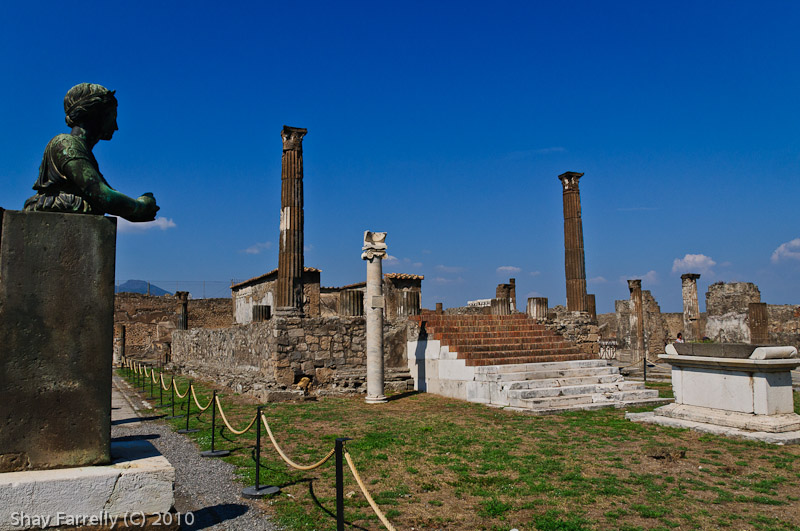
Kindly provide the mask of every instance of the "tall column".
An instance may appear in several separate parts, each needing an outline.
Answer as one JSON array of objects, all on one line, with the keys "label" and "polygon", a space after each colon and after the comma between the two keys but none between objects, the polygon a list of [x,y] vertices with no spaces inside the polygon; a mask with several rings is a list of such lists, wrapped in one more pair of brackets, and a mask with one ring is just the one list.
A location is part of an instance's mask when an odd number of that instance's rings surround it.
[{"label": "tall column", "polygon": [[298,315],[302,313],[302,279],[304,263],[303,246],[304,215],[303,210],[303,164],[302,141],[308,129],[284,126],[282,131],[283,147],[281,179],[281,204],[279,254],[277,289],[276,314],[285,315]]},{"label": "tall column", "polygon": [[631,334],[635,334],[635,339],[631,337],[631,345],[633,352],[633,361],[640,361],[644,355],[645,350],[644,345],[644,330],[643,307],[641,284],[641,279],[628,280],[628,284],[633,304],[633,310],[631,314],[635,322],[631,329]]},{"label": "tall column", "polygon": [[559,175],[563,188],[564,235],[565,241],[565,262],[567,305],[567,311],[586,311],[586,281],[579,185],[579,179],[585,174],[574,172],[568,172]]},{"label": "tall column", "polygon": [[683,316],[684,330],[683,332],[684,340],[689,341],[700,340],[701,338],[699,315],[699,308],[697,286],[697,281],[700,277],[700,274],[685,273],[681,277],[682,282]]},{"label": "tall column", "polygon": [[386,255],[386,232],[377,232],[365,231],[362,258],[367,261],[366,308],[367,392],[366,403],[382,403],[387,401],[384,392],[383,310],[385,305],[383,294],[382,260]]}]

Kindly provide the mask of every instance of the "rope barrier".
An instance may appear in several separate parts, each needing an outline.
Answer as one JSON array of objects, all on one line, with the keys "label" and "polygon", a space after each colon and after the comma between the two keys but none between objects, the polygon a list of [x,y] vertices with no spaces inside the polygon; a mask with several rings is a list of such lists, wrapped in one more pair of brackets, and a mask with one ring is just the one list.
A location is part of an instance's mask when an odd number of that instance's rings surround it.
[{"label": "rope barrier", "polygon": [[[158,379],[156,376],[156,372],[154,368],[152,371],[151,369],[151,379],[154,384],[155,384],[159,383]],[[160,372],[159,374],[161,374]]]},{"label": "rope barrier", "polygon": [[219,409],[220,414],[226,427],[234,434],[239,435],[246,433],[251,428],[258,418],[258,412],[254,417],[245,429],[241,430],[237,430],[232,427],[226,417],[223,410],[219,400],[218,395],[216,398],[216,404]]},{"label": "rope barrier", "polygon": [[387,530],[392,531],[396,531],[393,525],[390,523],[374,501],[366,488],[355,467],[349,452],[345,449],[344,455],[349,467],[361,490],[370,505]]},{"label": "rope barrier", "polygon": [[165,391],[169,391],[171,388],[173,384],[174,380],[170,380],[170,384],[168,388],[164,383],[164,378],[163,373],[160,373],[160,377],[162,389]]},{"label": "rope barrier", "polygon": [[190,384],[185,393],[181,394],[178,390],[176,381],[172,384],[175,386],[175,391],[176,395],[180,398],[184,398],[188,394],[191,389],[192,385]]},{"label": "rope barrier", "polygon": [[315,469],[327,462],[335,453],[335,448],[330,450],[328,454],[323,459],[316,463],[311,465],[300,465],[292,461],[281,449],[275,439],[267,421],[264,415],[262,413],[261,418],[271,441],[276,450],[282,459],[290,466],[297,469],[306,471]]},{"label": "rope barrier", "polygon": [[193,385],[190,387],[191,391],[192,397],[194,401],[198,408],[202,412],[208,409],[212,404],[214,400],[213,396],[210,400],[208,404],[204,407],[201,406],[196,396],[194,387]]}]

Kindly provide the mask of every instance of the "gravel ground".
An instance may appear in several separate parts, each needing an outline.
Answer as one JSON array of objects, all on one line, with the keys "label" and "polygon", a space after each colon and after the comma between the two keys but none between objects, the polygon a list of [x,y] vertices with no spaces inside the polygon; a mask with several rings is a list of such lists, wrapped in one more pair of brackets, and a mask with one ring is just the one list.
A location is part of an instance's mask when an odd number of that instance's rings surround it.
[{"label": "gravel ground", "polygon": [[234,481],[234,466],[218,459],[200,457],[198,447],[187,438],[172,431],[170,427],[157,420],[148,420],[133,411],[143,408],[141,400],[134,394],[129,384],[115,375],[113,404],[116,415],[112,415],[112,438],[143,438],[149,440],[169,461],[176,470],[175,495],[175,509],[182,515],[191,512],[194,517],[194,522],[182,516],[182,530],[279,531],[279,527],[270,521],[269,516],[252,502],[241,497],[242,484]]}]

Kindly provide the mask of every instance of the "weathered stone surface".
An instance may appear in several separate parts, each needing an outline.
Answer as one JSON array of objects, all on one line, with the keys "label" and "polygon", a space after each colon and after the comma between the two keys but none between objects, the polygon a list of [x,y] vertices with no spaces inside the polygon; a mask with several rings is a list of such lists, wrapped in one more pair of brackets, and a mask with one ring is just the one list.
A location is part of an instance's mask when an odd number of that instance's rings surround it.
[{"label": "weathered stone surface", "polygon": [[[69,515],[105,516],[107,524],[127,513],[147,515],[168,513],[174,502],[173,491],[175,471],[166,459],[147,441],[131,441],[127,442],[115,442],[112,447],[114,461],[112,465],[40,471],[14,472],[0,475],[0,531],[47,527],[38,526],[14,525],[13,513],[50,517],[49,521],[55,523],[58,517],[65,518]],[[90,527],[76,526],[81,529]],[[63,520],[62,525],[69,522]]]},{"label": "weathered stone surface", "polygon": [[8,466],[42,469],[109,463],[111,380],[113,336],[116,218],[67,214],[6,211],[3,217],[0,244],[0,420],[0,456],[11,454],[15,457],[2,459]]}]

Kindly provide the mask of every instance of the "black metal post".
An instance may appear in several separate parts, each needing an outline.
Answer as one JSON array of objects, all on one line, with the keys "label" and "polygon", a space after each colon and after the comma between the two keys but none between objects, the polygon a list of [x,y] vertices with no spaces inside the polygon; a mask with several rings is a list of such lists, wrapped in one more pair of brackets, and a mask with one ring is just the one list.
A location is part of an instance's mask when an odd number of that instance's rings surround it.
[{"label": "black metal post", "polygon": [[162,373],[159,373],[158,383],[159,391],[159,407],[163,407],[164,406],[163,399],[163,384],[161,376]]},{"label": "black metal post", "polygon": [[171,376],[171,385],[170,389],[171,393],[171,416],[165,418],[169,419],[173,419],[182,417],[182,415],[175,415],[175,404],[176,400],[175,393],[175,385],[176,385],[175,381],[174,376]]},{"label": "black metal post", "polygon": [[191,399],[191,393],[192,383],[190,380],[190,385],[187,390],[186,415],[186,428],[178,430],[177,433],[185,434],[199,432],[199,429],[190,429],[189,426],[190,415]]},{"label": "black metal post", "polygon": [[345,520],[344,517],[344,505],[343,482],[343,456],[344,442],[352,439],[349,438],[337,438],[335,442],[335,455],[336,477],[336,509],[337,531],[344,531]]},{"label": "black metal post", "polygon": [[153,388],[154,382],[153,384],[154,368],[152,368],[150,374],[149,380],[150,388],[150,397],[148,398],[152,399],[154,397]]},{"label": "black metal post", "polygon": [[645,385],[647,382],[647,365],[646,350],[645,353],[643,357],[643,379]]},{"label": "black metal post", "polygon": [[260,486],[260,468],[261,424],[261,405],[257,407],[256,429],[255,466],[255,486],[243,489],[242,496],[251,499],[260,498],[266,495],[276,494],[280,492],[280,488],[276,486]]},{"label": "black metal post", "polygon": [[226,450],[215,450],[215,435],[216,427],[215,423],[216,401],[217,391],[214,389],[212,399],[212,426],[211,451],[203,451],[200,455],[204,457],[219,457],[226,456],[230,454],[230,452]]}]

